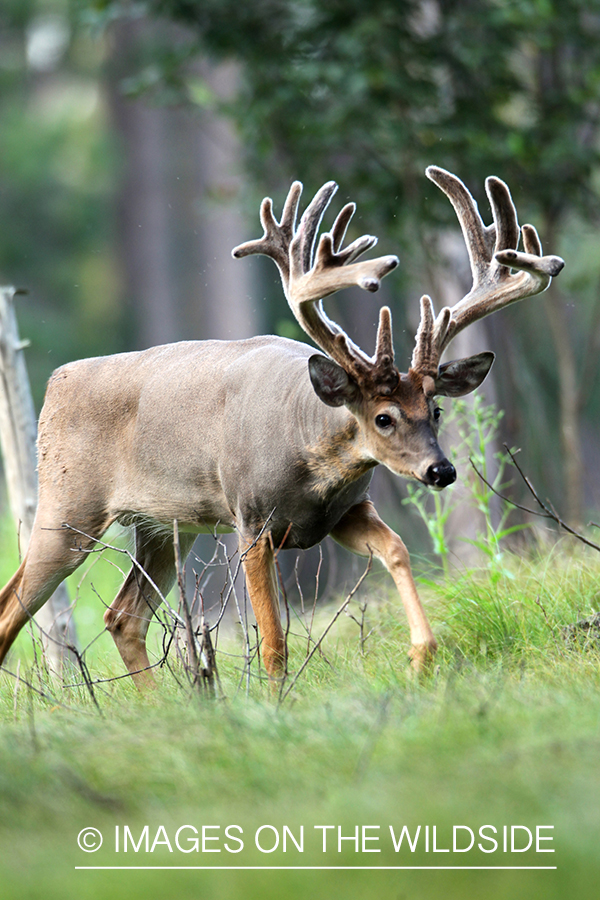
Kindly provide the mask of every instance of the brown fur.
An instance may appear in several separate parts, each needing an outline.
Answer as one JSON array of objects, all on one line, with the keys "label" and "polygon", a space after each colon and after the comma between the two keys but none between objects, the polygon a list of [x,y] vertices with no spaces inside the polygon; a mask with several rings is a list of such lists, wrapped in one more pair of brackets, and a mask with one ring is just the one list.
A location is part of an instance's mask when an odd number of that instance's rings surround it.
[{"label": "brown fur", "polygon": [[359,429],[358,423],[352,417],[341,430],[322,438],[314,445],[306,448],[303,466],[310,476],[312,488],[319,497],[325,498],[332,492],[336,491],[366,474],[374,464],[366,461],[356,445]]}]

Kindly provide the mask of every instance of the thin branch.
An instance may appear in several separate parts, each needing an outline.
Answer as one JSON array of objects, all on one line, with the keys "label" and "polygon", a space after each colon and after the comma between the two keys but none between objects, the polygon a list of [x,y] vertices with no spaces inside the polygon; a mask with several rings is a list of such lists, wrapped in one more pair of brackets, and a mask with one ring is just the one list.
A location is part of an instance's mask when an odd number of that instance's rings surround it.
[{"label": "thin branch", "polygon": [[328,633],[331,629],[341,614],[345,611],[353,597],[359,589],[371,568],[373,556],[372,551],[370,551],[367,566],[354,587],[334,615],[318,640],[291,681],[286,691],[280,697],[280,705],[285,700],[292,690],[303,672]]},{"label": "thin branch", "polygon": [[67,645],[69,650],[74,654],[84,680],[84,683],[98,712],[103,715],[102,711],[100,707],[93,688],[93,683],[86,664],[82,656],[74,645]]},{"label": "thin branch", "polygon": [[319,590],[320,573],[321,571],[323,560],[322,544],[319,544],[319,561],[315,577],[315,587],[310,622],[308,631],[307,654],[310,650],[311,638]]},{"label": "thin branch", "polygon": [[[181,609],[183,609],[187,647],[187,651],[191,660],[192,668],[192,686],[200,689],[199,676],[199,661],[197,643],[193,627],[191,614],[186,594],[185,587],[184,572],[182,564],[179,537],[178,521],[174,518],[173,525],[173,536],[175,561]],[[186,667],[189,673],[189,666]]]},{"label": "thin branch", "polygon": [[16,679],[14,688],[13,701],[13,718],[16,724],[17,719],[18,697],[18,692],[20,684],[20,670],[21,660],[19,659],[17,663]]},{"label": "thin branch", "polygon": [[549,501],[543,501],[528,477],[523,471],[516,460],[516,456],[510,449],[507,444],[504,444],[505,449],[526,486],[540,508],[540,510],[531,509],[522,505],[500,493],[483,475],[474,464],[472,459],[469,460],[474,470],[478,476],[495,495],[508,504],[529,514],[553,521],[562,529],[586,545],[600,552],[600,546],[587,538],[567,524],[560,516]]},{"label": "thin branch", "polygon": [[183,626],[185,624],[183,620],[171,606],[162,592],[158,587],[132,552],[128,549],[109,544],[78,529],[68,523],[64,523],[61,527],[69,530],[89,540],[94,544],[99,544],[98,548],[94,547],[88,548],[81,546],[73,548],[76,552],[80,552],[90,554],[101,552],[106,549],[112,550],[127,556],[135,570],[144,577],[156,594],[159,599],[159,605],[162,603],[175,622]]}]

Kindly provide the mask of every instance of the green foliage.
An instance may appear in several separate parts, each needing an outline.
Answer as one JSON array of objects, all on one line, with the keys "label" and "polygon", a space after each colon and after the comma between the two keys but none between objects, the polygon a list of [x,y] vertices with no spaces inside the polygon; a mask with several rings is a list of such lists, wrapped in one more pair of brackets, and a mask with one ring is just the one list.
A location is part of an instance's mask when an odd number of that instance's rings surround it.
[{"label": "green foliage", "polygon": [[[497,443],[500,422],[504,415],[502,410],[496,410],[492,404],[487,405],[481,394],[474,394],[471,405],[459,400],[457,407],[457,428],[467,455],[476,476],[469,480],[471,502],[474,509],[478,510],[484,521],[484,530],[473,543],[488,560],[489,576],[494,579],[505,573],[502,564],[503,553],[501,549],[501,540],[526,527],[522,524],[507,526],[507,521],[512,511],[510,504],[505,504],[499,517],[497,513],[495,500],[497,493],[505,487],[505,470],[509,460],[505,451],[491,451]],[[496,473],[492,476],[490,472],[492,466]]]},{"label": "green foliage", "polygon": [[510,577],[510,570],[504,570],[501,541],[527,526],[522,524],[506,525],[512,510],[506,503],[501,513],[497,513],[496,493],[504,488],[505,469],[509,460],[505,452],[492,450],[496,444],[503,412],[485,401],[483,396],[477,393],[468,400],[455,400],[447,424],[455,427],[461,442],[455,450],[461,469],[471,464],[472,471],[466,482],[468,490],[467,499],[458,500],[452,486],[439,493],[412,482],[407,483],[407,497],[403,503],[414,507],[424,521],[432,541],[434,554],[440,555],[445,578],[450,576],[449,558],[450,552],[447,528],[452,513],[460,502],[465,503],[480,513],[483,529],[472,542],[487,560],[489,577],[494,580],[502,576]]},{"label": "green foliage", "polygon": [[[198,3],[185,0],[150,0],[133,8],[182,23],[188,30],[181,57],[162,56],[163,81],[172,87],[178,80],[182,98],[196,77],[185,65],[201,52],[244,61],[242,92],[233,110],[242,129],[250,156],[274,177],[273,162],[315,185],[321,183],[323,170],[341,172],[365,211],[394,228],[405,215],[411,221],[431,216],[431,191],[416,178],[432,160],[479,184],[492,171],[502,175],[548,216],[578,206],[597,209],[597,195],[589,190],[597,162],[597,87],[600,80],[600,4],[570,0],[565,3],[482,0],[427,4],[411,0],[335,0],[324,5],[313,0],[264,0],[242,7],[231,0]],[[102,1],[91,5],[100,15],[112,16],[132,10],[127,4]],[[433,201],[435,213],[447,221],[449,210]]]}]

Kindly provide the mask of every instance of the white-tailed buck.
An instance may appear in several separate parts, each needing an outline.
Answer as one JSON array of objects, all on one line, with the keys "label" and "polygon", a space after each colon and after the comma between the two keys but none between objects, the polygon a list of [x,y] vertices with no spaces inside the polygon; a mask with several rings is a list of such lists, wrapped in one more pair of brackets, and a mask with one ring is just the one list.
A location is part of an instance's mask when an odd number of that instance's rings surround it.
[{"label": "white-tailed buck", "polygon": [[[412,665],[421,668],[436,649],[436,641],[418,597],[405,544],[379,517],[367,494],[373,468],[381,463],[395,474],[440,489],[454,482],[457,473],[438,445],[436,395],[461,396],[481,385],[493,362],[492,352],[441,364],[440,357],[454,336],[469,324],[513,302],[543,291],[564,265],[560,257],[543,256],[536,230],[528,224],[520,230],[508,187],[495,177],[486,182],[494,223],[485,228],[471,194],[456,176],[433,166],[426,173],[448,196],[455,208],[469,252],[474,287],[459,303],[435,316],[431,300],[425,295],[410,368],[405,375],[395,367],[389,308],[381,308],[375,354],[370,358],[323,311],[321,299],[353,284],[372,292],[399,261],[393,256],[355,262],[377,239],[366,235],[341,248],[355,205],[345,205],[329,232],[316,239],[321,219],[337,188],[333,182],[323,185],[296,225],[301,184],[293,183],[279,223],[274,217],[270,198],[260,207],[264,236],[235,248],[234,257],[265,253],[277,263],[288,302],[298,322],[325,355],[302,343],[268,335],[237,341],[190,341],[67,364],[52,374],[39,423],[39,503],[31,540],[21,566],[0,594],[0,662],[23,626],[115,520],[135,527],[136,556],[150,582],[134,566],[104,618],[130,673],[141,683],[152,678],[145,644],[148,624],[159,601],[154,586],[166,594],[174,580],[173,521],[178,520],[184,559],[199,531],[238,531],[247,587],[262,639],[262,658],[269,676],[276,678],[286,666],[286,647],[280,617],[272,547],[308,548],[329,535],[353,552],[379,558],[395,580],[410,626]],[[516,251],[522,233],[523,252]]]}]

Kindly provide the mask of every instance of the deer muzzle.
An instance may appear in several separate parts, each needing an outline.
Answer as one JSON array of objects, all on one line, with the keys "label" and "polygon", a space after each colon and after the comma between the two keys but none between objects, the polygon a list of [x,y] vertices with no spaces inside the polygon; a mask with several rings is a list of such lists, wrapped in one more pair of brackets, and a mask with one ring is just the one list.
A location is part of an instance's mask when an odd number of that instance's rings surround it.
[{"label": "deer muzzle", "polygon": [[456,481],[457,475],[455,468],[445,457],[439,462],[430,466],[426,471],[425,481],[436,490],[440,490],[448,486]]}]

